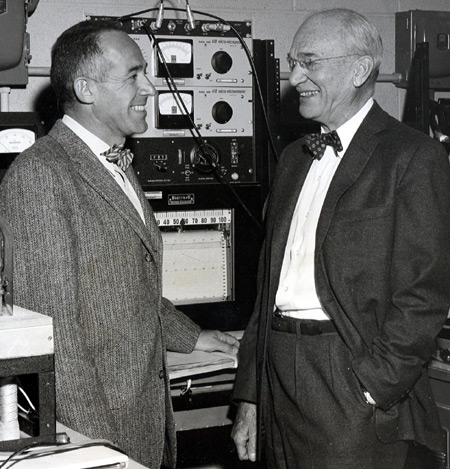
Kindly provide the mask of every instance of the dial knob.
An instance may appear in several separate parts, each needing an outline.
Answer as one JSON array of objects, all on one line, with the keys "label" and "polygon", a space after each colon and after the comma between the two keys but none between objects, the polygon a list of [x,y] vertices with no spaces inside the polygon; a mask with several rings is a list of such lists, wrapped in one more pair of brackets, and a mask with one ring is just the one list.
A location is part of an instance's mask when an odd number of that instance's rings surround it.
[{"label": "dial knob", "polygon": [[219,101],[214,104],[212,110],[212,116],[215,121],[220,124],[224,124],[230,121],[233,115],[233,110],[231,106],[225,101]]},{"label": "dial knob", "polygon": [[206,143],[198,147],[192,149],[190,156],[192,167],[199,172],[204,173],[208,173],[213,172],[215,167],[219,161],[219,156],[218,152],[215,147],[208,143]]},{"label": "dial knob", "polygon": [[217,51],[213,56],[211,60],[211,64],[213,68],[216,72],[220,74],[224,74],[228,72],[232,67],[233,61],[231,57],[227,52],[223,51]]}]

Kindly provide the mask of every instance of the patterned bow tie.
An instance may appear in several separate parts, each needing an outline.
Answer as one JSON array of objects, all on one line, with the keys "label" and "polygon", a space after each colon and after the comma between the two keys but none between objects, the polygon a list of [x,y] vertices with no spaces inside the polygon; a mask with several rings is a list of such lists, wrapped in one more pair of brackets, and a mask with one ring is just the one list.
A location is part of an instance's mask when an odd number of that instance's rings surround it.
[{"label": "patterned bow tie", "polygon": [[335,129],[329,133],[315,134],[309,134],[305,136],[305,144],[307,148],[314,158],[320,160],[325,152],[326,146],[331,146],[334,150],[337,157],[337,152],[342,151],[343,149],[339,136]]},{"label": "patterned bow tie", "polygon": [[120,168],[124,171],[128,168],[132,161],[134,156],[132,152],[128,149],[124,148],[123,144],[118,145],[114,144],[111,148],[101,154],[106,157],[107,161],[114,163]]}]

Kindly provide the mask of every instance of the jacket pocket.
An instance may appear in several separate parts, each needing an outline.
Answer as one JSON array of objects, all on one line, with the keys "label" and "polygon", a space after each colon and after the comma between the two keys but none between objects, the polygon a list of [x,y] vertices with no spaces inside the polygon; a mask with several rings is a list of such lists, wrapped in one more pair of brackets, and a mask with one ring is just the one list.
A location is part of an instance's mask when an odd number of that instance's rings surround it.
[{"label": "jacket pocket", "polygon": [[391,216],[393,212],[393,203],[388,205],[378,206],[368,208],[352,210],[343,210],[336,213],[334,219],[335,223],[345,223],[363,221],[383,218]]}]

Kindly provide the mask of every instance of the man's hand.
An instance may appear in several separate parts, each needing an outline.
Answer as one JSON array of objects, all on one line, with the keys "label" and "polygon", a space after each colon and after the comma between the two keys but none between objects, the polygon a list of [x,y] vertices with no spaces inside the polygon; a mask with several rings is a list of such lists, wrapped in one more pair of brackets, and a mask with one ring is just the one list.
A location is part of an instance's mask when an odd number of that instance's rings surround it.
[{"label": "man's hand", "polygon": [[196,344],[194,350],[197,350],[210,352],[219,351],[223,352],[236,354],[238,351],[240,343],[237,339],[230,334],[226,333],[216,330],[202,330],[199,336]]},{"label": "man's hand", "polygon": [[238,454],[239,460],[245,460],[256,461],[256,432],[257,434],[256,425],[256,404],[241,402],[238,407],[236,418],[232,430],[231,436],[235,444]]}]

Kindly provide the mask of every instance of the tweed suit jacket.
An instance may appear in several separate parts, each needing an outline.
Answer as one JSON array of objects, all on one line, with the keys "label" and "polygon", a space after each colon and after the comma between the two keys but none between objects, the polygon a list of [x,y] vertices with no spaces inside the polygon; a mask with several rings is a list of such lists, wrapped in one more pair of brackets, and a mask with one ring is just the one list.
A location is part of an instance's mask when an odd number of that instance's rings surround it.
[{"label": "tweed suit jacket", "polygon": [[[359,384],[368,390],[377,403],[376,414],[377,433],[381,441],[414,440],[435,450],[443,450],[442,433],[425,366],[435,348],[435,338],[444,323],[450,304],[450,169],[447,156],[441,144],[393,119],[375,103],[353,138],[333,178],[322,209],[316,233],[315,264],[316,288],[322,305],[334,322],[338,332],[353,355],[353,371],[359,387],[352,392],[361,392]],[[304,148],[304,140],[300,139],[286,147],[280,158],[268,206],[266,222],[266,238],[261,251],[256,305],[241,344],[233,399],[257,403],[262,416],[267,397],[267,380],[265,372],[266,349],[285,246],[295,205],[312,160]]]},{"label": "tweed suit jacket", "polygon": [[14,262],[14,300],[17,305],[54,317],[57,412],[57,420],[91,438],[105,438],[118,445],[137,461],[151,468],[160,468],[165,447],[165,463],[174,467],[176,454],[175,434],[166,364],[166,349],[184,352],[192,352],[201,329],[162,296],[162,240],[151,209],[131,167],[126,173],[144,208],[145,225],[127,197],[84,142],[59,120],[48,135],[40,139],[30,148],[17,157],[2,181],[0,192],[4,205],[3,214],[13,227],[15,239]]}]

